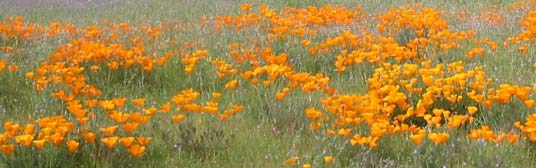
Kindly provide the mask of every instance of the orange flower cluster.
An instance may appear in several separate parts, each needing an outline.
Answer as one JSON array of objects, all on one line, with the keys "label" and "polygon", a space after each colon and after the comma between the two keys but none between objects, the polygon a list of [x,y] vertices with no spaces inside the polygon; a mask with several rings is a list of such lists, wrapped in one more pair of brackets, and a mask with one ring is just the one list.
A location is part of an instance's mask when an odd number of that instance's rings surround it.
[{"label": "orange flower cluster", "polygon": [[197,62],[202,58],[207,56],[208,55],[208,51],[206,50],[200,50],[196,51],[190,55],[182,57],[182,61],[185,65],[185,69],[184,69],[187,74],[191,74]]},{"label": "orange flower cluster", "polygon": [[[356,65],[366,61],[376,65],[380,65],[387,61],[393,59],[399,62],[407,60],[415,60],[420,61],[428,59],[436,55],[438,49],[444,51],[461,46],[456,42],[474,36],[475,32],[471,30],[463,32],[452,32],[448,27],[447,22],[442,19],[436,10],[429,8],[410,7],[408,4],[405,9],[392,8],[389,12],[377,16],[380,23],[376,26],[380,35],[364,32],[360,34],[355,34],[348,30],[335,37],[328,38],[322,43],[310,48],[310,54],[315,55],[319,51],[322,53],[328,53],[332,48],[340,49],[340,54],[337,55],[335,65],[338,72],[342,72],[346,70],[346,66]],[[471,52],[470,56],[475,55]]]},{"label": "orange flower cluster", "polygon": [[413,38],[409,37],[407,43],[413,44],[407,46],[425,46],[428,44],[438,47],[443,51],[455,48],[459,48],[459,44],[455,40],[463,40],[474,35],[476,33],[472,30],[458,32],[454,32],[449,29],[446,21],[442,18],[437,10],[430,8],[420,7],[417,5],[406,4],[405,9],[393,8],[387,13],[379,15],[378,20],[380,22],[377,26],[378,32],[383,35],[386,35],[390,37],[407,36],[402,38],[408,38],[409,34],[407,33],[414,33],[415,37]]},{"label": "orange flower cluster", "polygon": [[[15,143],[28,148],[33,144],[38,149],[42,149],[49,143],[57,147],[64,145],[70,153],[75,152],[82,143],[93,144],[97,139],[108,148],[112,148],[121,143],[132,156],[139,157],[145,152],[147,144],[151,141],[151,137],[139,136],[136,130],[150,122],[152,117],[157,114],[172,114],[169,118],[173,121],[179,123],[186,119],[186,112],[205,113],[216,116],[222,120],[226,120],[234,114],[243,110],[242,106],[234,105],[228,109],[221,109],[221,105],[217,101],[221,94],[217,93],[212,94],[214,99],[203,103],[195,102],[201,94],[190,89],[183,90],[169,101],[164,103],[160,106],[149,105],[144,98],[135,98],[119,97],[106,99],[101,96],[102,90],[89,83],[88,79],[102,77],[101,72],[111,72],[124,70],[134,74],[149,73],[155,68],[155,64],[162,67],[177,54],[184,55],[180,58],[185,67],[184,73],[190,74],[198,61],[208,55],[208,50],[198,50],[190,54],[186,54],[185,50],[180,49],[162,53],[156,51],[170,47],[175,47],[174,39],[165,39],[170,41],[168,45],[156,44],[163,31],[171,31],[171,24],[167,23],[151,27],[144,25],[134,27],[124,23],[116,24],[105,27],[89,26],[85,28],[77,28],[55,22],[47,26],[48,32],[35,24],[25,24],[20,16],[15,19],[9,17],[6,24],[0,24],[0,34],[5,39],[22,38],[28,41],[30,37],[42,35],[49,38],[57,35],[62,32],[68,32],[72,39],[67,43],[59,46],[53,54],[32,72],[25,73],[27,78],[35,81],[35,89],[39,92],[43,92],[52,85],[53,91],[52,96],[64,102],[68,113],[73,116],[60,116],[48,117],[36,120],[38,128],[31,124],[22,127],[11,122],[4,123],[5,131],[0,138],[0,150],[7,155],[12,155],[15,150]],[[7,65],[6,60],[0,60],[0,71],[7,67],[11,71],[17,68],[16,65]],[[101,125],[95,128],[95,124],[88,124],[97,121],[110,121],[107,126]],[[233,74],[238,72],[227,72],[227,68],[221,68],[220,72]],[[221,62],[214,62],[218,66],[231,66]],[[193,47],[188,43],[183,43],[186,50]],[[69,121],[74,118],[76,122]],[[39,33],[35,33],[37,28]]]},{"label": "orange flower cluster", "polygon": [[519,121],[514,124],[516,128],[520,129],[531,141],[535,141],[536,143],[536,114],[532,114],[528,116],[527,117],[525,125],[520,122]]},{"label": "orange flower cluster", "polygon": [[[259,6],[261,15],[269,21],[270,32],[277,37],[282,37],[289,33],[296,36],[303,37],[307,31],[307,28],[316,26],[317,25],[332,25],[336,24],[345,25],[349,25],[355,22],[355,19],[362,17],[362,13],[360,13],[360,6],[356,6],[354,11],[348,9],[344,7],[331,6],[329,5],[321,7],[310,7],[301,9],[291,8],[287,8],[280,10],[278,14],[265,6]],[[309,31],[309,34],[315,34]]]},{"label": "orange flower cluster", "polygon": [[[472,116],[477,112],[473,108],[468,112],[460,112],[461,104],[464,99],[464,93],[469,92],[467,99],[477,103],[482,102],[484,97],[483,92],[484,87],[492,80],[486,77],[481,67],[477,67],[473,70],[465,71],[462,62],[455,62],[447,65],[439,64],[433,67],[430,62],[425,61],[420,64],[385,64],[381,67],[376,69],[369,81],[369,87],[367,95],[337,95],[326,98],[322,102],[326,110],[338,118],[334,124],[334,128],[361,126],[363,120],[370,128],[371,136],[370,141],[378,138],[387,133],[413,132],[417,133],[424,123],[418,124],[418,120],[425,121],[426,125],[441,128],[443,124],[447,124],[449,128],[454,129],[467,122],[475,120]],[[356,139],[362,139],[360,134]],[[355,140],[355,142],[366,142]]]},{"label": "orange flower cluster", "polygon": [[[399,62],[417,57],[417,48],[413,48],[403,46],[396,42],[395,38],[387,37],[378,37],[372,34],[364,33],[361,35],[352,34],[349,30],[336,37],[326,39],[324,43],[321,43],[317,46],[313,47],[308,51],[313,55],[319,52],[315,49],[319,49],[321,53],[325,53],[329,52],[330,48],[337,47],[342,48],[339,55],[337,55],[335,64],[337,72],[343,72],[346,70],[346,66],[350,66],[355,64],[359,64],[365,62],[369,62],[373,64],[380,65],[384,63],[383,62],[392,58]],[[418,41],[419,45],[426,45],[427,41],[425,38],[420,41]]]},{"label": "orange flower cluster", "polygon": [[480,56],[481,57],[487,54],[488,53],[493,53],[497,48],[497,43],[489,40],[488,38],[484,38],[481,40],[476,40],[472,41],[475,46],[478,46],[474,48],[473,48],[467,52],[465,56],[470,60],[476,56]]},{"label": "orange flower cluster", "polygon": [[486,141],[491,141],[496,143],[500,143],[501,141],[506,140],[511,144],[515,143],[518,139],[519,137],[520,136],[514,133],[501,133],[497,135],[491,130],[489,126],[483,126],[479,129],[473,129],[467,136],[468,138],[473,139],[481,139],[481,138]]},{"label": "orange flower cluster", "polygon": [[[378,17],[379,22],[377,26],[380,36],[370,33],[353,34],[349,31],[344,31],[341,35],[327,39],[314,48],[326,54],[330,50],[340,51],[335,62],[336,71],[341,72],[346,71],[346,66],[359,64],[366,62],[376,65],[374,72],[368,80],[368,89],[366,94],[338,94],[322,99],[323,108],[327,113],[312,108],[305,110],[305,115],[311,119],[311,129],[317,130],[323,125],[331,126],[326,129],[326,135],[348,137],[351,145],[366,145],[376,149],[381,136],[393,134],[410,133],[409,138],[416,144],[421,144],[426,137],[434,144],[441,144],[447,142],[449,137],[448,133],[429,132],[433,130],[456,129],[464,125],[473,123],[480,106],[483,110],[491,108],[494,103],[505,105],[510,103],[514,96],[528,107],[533,109],[535,101],[530,98],[534,90],[532,87],[499,83],[497,88],[492,87],[492,79],[487,77],[482,67],[478,66],[467,70],[463,61],[452,62],[447,64],[439,63],[434,63],[429,59],[435,54],[434,48],[444,50],[460,48],[458,42],[473,36],[475,32],[471,30],[463,32],[451,32],[448,28],[447,22],[441,19],[439,13],[433,9],[407,5],[405,10],[394,8]],[[520,137],[514,132],[495,134],[487,125],[479,129],[474,129],[466,136],[471,139],[482,139],[499,143],[506,139],[509,143],[515,143]],[[497,47],[496,43],[485,38],[472,43],[481,48],[473,48],[465,56],[470,59],[476,56],[481,56],[489,50],[482,45],[487,45],[490,51],[495,51]],[[530,116],[525,127],[519,122],[515,125],[530,137]],[[311,54],[318,53],[314,50]],[[526,34],[529,30],[520,35]]]},{"label": "orange flower cluster", "polygon": [[65,139],[69,138],[69,133],[73,131],[74,123],[68,121],[62,116],[53,116],[36,120],[37,124],[27,124],[23,126],[12,122],[8,122],[4,123],[5,132],[0,135],[0,151],[4,154],[8,156],[14,154],[14,145],[19,144],[24,147],[28,147],[35,146],[36,149],[40,149],[44,148],[47,142],[57,147],[64,145],[68,148],[69,151],[75,151],[78,145],[74,145],[71,141],[65,143]]},{"label": "orange flower cluster", "polygon": [[0,60],[0,73],[1,75],[2,71],[5,71],[3,70],[7,67],[7,70],[10,72],[17,72],[15,71],[19,70],[19,66],[14,64],[8,65],[7,65],[7,61],[5,60]]},{"label": "orange flower cluster", "polygon": [[259,80],[264,80],[263,85],[267,87],[271,86],[272,82],[275,82],[279,79],[285,79],[289,81],[288,86],[283,89],[282,92],[276,94],[277,99],[281,100],[289,93],[290,89],[295,88],[299,88],[302,92],[306,93],[314,91],[319,90],[323,91],[329,94],[333,94],[334,90],[329,87],[330,78],[320,73],[314,75],[304,72],[295,72],[292,67],[287,63],[288,55],[285,53],[275,56],[271,54],[271,49],[265,49],[262,54],[261,57],[262,60],[255,62],[262,62],[266,65],[263,65],[254,64],[252,68],[241,73],[241,77],[246,80],[249,80],[253,85],[257,85],[259,82]]},{"label": "orange flower cluster", "polygon": [[[15,150],[11,148],[14,144],[9,140],[13,138],[15,142],[25,147],[29,147],[33,143],[37,149],[45,148],[45,144],[50,143],[57,147],[64,145],[70,153],[75,152],[81,143],[93,144],[99,136],[101,141],[106,147],[113,148],[119,143],[128,148],[128,152],[137,158],[145,152],[145,147],[150,141],[152,137],[133,136],[138,127],[149,122],[152,116],[157,113],[168,113],[172,111],[172,104],[168,102],[157,108],[153,106],[146,108],[142,108],[144,104],[145,99],[134,99],[129,102],[138,107],[143,113],[139,112],[135,112],[131,113],[122,111],[120,108],[126,105],[127,98],[113,98],[115,99],[98,101],[94,100],[84,101],[85,109],[79,100],[67,101],[67,110],[77,118],[78,124],[68,121],[62,116],[57,116],[42,118],[35,121],[38,123],[38,128],[33,124],[29,124],[21,126],[12,122],[7,122],[4,124],[5,132],[0,137],[0,144],[3,148],[2,153],[10,156]],[[220,114],[218,114],[219,108],[217,102],[207,101],[205,105],[199,105],[192,102],[200,96],[198,92],[188,89],[173,97],[172,101],[177,105],[176,109],[182,113],[190,111],[195,112],[205,112],[219,116],[221,120],[225,120],[234,114],[242,110],[242,106],[236,105],[229,109],[225,110]],[[104,127],[100,127],[100,133],[91,131],[89,126],[86,125],[89,120],[95,118],[95,114],[88,110],[97,111],[96,106],[108,112],[107,118],[115,123],[115,125]],[[169,117],[174,121],[180,123],[186,117],[183,113]],[[84,141],[76,140],[65,141],[68,138],[84,139]],[[70,134],[75,126],[79,131],[74,134]],[[118,136],[118,134],[122,134],[123,130],[126,136]]]},{"label": "orange flower cluster", "polygon": [[218,59],[214,59],[216,60],[211,61],[214,66],[217,67],[217,77],[221,79],[221,78],[234,75],[238,73],[238,71],[237,69],[233,67],[233,64],[225,62],[225,61]]},{"label": "orange flower cluster", "polygon": [[26,24],[25,23],[23,18],[19,16],[20,17],[9,17],[5,19],[5,22],[0,22],[0,34],[4,41],[5,40],[15,39],[25,40],[29,40],[33,35],[45,32],[45,28],[34,23]]},{"label": "orange flower cluster", "polygon": [[515,43],[525,41],[529,41],[536,38],[536,27],[534,26],[536,23],[536,11],[532,11],[528,13],[522,21],[520,21],[520,25],[527,29],[516,36],[512,37],[508,39],[508,42],[513,43]]},{"label": "orange flower cluster", "polygon": [[[71,24],[63,24],[59,22],[51,22],[49,25],[45,26],[34,23],[29,23],[24,21],[24,18],[18,16],[16,17],[7,17],[4,22],[0,22],[0,36],[4,40],[20,40],[19,42],[25,41],[26,42],[38,41],[44,38],[53,38],[63,34],[67,35],[71,38],[83,31],[79,28],[78,28]],[[1,46],[0,48],[9,49],[13,49],[12,46]]]},{"label": "orange flower cluster", "polygon": [[251,12],[251,7],[246,4],[244,8],[246,12],[237,16],[218,16],[214,22],[215,29],[220,29],[225,26],[230,27],[237,31],[258,25],[262,28],[267,28],[263,31],[269,32],[269,36],[274,37],[286,37],[289,35],[304,37],[309,32],[309,35],[315,35],[315,31],[307,31],[315,26],[328,25],[350,25],[354,23],[356,19],[364,17],[360,6],[356,6],[353,11],[341,6],[334,6],[328,5],[320,7],[296,8],[284,8],[279,11],[275,11],[263,4],[259,6],[258,13]]}]

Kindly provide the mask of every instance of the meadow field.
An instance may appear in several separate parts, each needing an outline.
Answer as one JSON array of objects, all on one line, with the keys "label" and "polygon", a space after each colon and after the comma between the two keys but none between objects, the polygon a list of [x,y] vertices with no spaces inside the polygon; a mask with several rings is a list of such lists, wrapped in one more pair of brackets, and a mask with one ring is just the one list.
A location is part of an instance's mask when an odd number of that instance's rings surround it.
[{"label": "meadow field", "polygon": [[536,167],[536,2],[531,0],[490,0],[474,1],[452,0],[409,1],[345,0],[287,0],[283,1],[253,0],[4,0],[0,2],[0,167],[260,167]]}]

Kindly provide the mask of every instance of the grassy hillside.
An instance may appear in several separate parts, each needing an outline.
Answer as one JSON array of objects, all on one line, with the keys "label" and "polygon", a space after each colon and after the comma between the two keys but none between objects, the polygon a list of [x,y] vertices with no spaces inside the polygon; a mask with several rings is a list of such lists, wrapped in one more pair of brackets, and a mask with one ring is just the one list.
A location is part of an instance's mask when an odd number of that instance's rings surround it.
[{"label": "grassy hillside", "polygon": [[0,125],[0,167],[309,167],[527,167],[535,164],[536,117],[533,113],[536,96],[536,51],[533,47],[536,36],[536,2],[528,1],[363,1],[261,1],[222,0],[216,1],[135,0],[127,1],[103,0],[8,0],[0,2]]}]

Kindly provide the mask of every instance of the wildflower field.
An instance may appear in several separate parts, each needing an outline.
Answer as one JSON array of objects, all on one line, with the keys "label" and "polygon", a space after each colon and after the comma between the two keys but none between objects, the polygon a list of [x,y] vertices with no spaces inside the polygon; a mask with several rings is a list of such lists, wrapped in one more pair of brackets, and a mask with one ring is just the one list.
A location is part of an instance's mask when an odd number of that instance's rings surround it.
[{"label": "wildflower field", "polygon": [[515,1],[486,0],[480,1],[439,0],[421,1],[332,0],[328,1],[308,0],[295,1],[241,0],[131,0],[127,1],[103,0],[0,0],[0,167],[325,167],[536,167],[536,2],[531,0]]}]

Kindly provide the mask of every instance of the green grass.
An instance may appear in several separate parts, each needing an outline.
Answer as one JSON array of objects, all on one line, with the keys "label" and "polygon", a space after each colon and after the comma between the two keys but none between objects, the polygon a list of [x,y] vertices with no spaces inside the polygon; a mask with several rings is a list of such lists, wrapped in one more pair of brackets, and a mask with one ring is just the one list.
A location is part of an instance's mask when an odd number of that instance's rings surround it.
[{"label": "green grass", "polygon": [[[292,156],[300,156],[300,163],[311,163],[315,167],[328,167],[323,162],[323,156],[334,155],[333,167],[523,167],[535,164],[534,142],[523,140],[514,145],[475,141],[464,138],[469,129],[453,131],[447,144],[437,145],[427,142],[419,146],[413,144],[406,136],[394,135],[383,137],[377,149],[350,145],[346,139],[326,136],[319,132],[313,132],[308,129],[310,123],[303,111],[309,107],[322,107],[318,98],[326,95],[319,92],[306,94],[291,92],[283,102],[276,101],[275,96],[288,82],[281,79],[270,87],[248,85],[248,81],[241,81],[239,90],[233,91],[225,90],[223,85],[232,78],[217,80],[214,69],[209,62],[200,62],[191,75],[186,75],[178,58],[163,67],[147,73],[138,73],[130,70],[120,71],[102,71],[91,78],[87,80],[103,91],[103,97],[108,98],[116,97],[147,98],[148,103],[158,105],[167,101],[181,90],[191,88],[202,93],[201,101],[208,100],[212,92],[222,92],[221,105],[228,108],[234,103],[244,105],[244,111],[223,122],[211,117],[190,115],[182,124],[175,124],[162,117],[156,116],[149,125],[140,130],[139,134],[153,137],[146,154],[139,158],[130,157],[124,148],[104,151],[102,145],[96,148],[82,148],[75,154],[69,154],[65,148],[50,148],[40,151],[18,148],[15,157],[0,156],[0,167],[284,167],[284,161]],[[45,25],[54,21],[73,24],[79,27],[94,25],[102,26],[105,19],[113,23],[125,22],[133,25],[145,23],[158,24],[171,20],[184,21],[187,30],[165,35],[164,39],[174,38],[199,43],[210,52],[210,58],[219,58],[228,53],[227,44],[238,41],[248,42],[246,37],[255,35],[259,32],[234,32],[228,29],[216,34],[210,28],[194,29],[196,21],[203,17],[212,18],[216,16],[238,14],[240,5],[248,1],[238,0],[186,0],[177,2],[173,0],[155,0],[148,3],[144,0],[120,1],[110,0],[110,4],[101,6],[91,1],[84,7],[52,4],[45,0],[27,0],[36,3],[29,6],[21,5],[15,0],[0,1],[0,19],[10,16],[23,16],[26,21]],[[0,59],[6,58],[22,67],[17,73],[0,72],[0,125],[7,120],[28,123],[27,115],[37,118],[53,115],[67,114],[64,103],[51,97],[53,88],[38,94],[34,89],[32,81],[25,78],[23,74],[34,69],[61,45],[70,41],[65,36],[32,43],[14,45],[18,52],[14,55],[0,54]],[[347,72],[341,74],[334,72],[333,59],[329,58],[321,59],[310,57],[305,49],[291,46],[300,42],[289,40],[273,45],[280,52],[286,52],[297,60],[295,71],[312,73],[321,72],[331,77],[331,85],[337,88],[340,94],[364,94],[367,89],[367,80],[371,75],[375,65],[365,64],[350,66]],[[500,48],[489,56],[466,61],[466,69],[481,65],[489,77],[495,79],[493,87],[502,82],[531,86],[536,82],[536,77],[532,65],[536,60],[534,48],[526,55],[521,55],[513,48]],[[518,33],[523,29],[517,23],[528,11],[506,12],[501,15],[519,19],[492,26],[481,23],[462,22],[457,23],[455,19],[447,18],[452,29],[458,30],[475,29],[478,37],[486,37],[501,44],[505,39]],[[307,0],[271,1],[255,0],[254,5],[265,3],[273,9],[314,5],[339,4],[349,6],[361,4],[364,12],[370,13],[372,17],[393,7],[401,7],[407,1],[353,1],[333,0],[329,1]],[[522,120],[534,111],[523,106],[522,102],[516,102],[508,106],[496,105],[477,118],[477,122],[489,124],[497,130],[508,131],[513,128],[513,121]],[[410,1],[443,10],[447,15],[493,5],[504,6],[516,1],[487,0],[478,2],[455,0],[445,1],[433,0],[429,1]],[[434,58],[433,62],[461,60],[473,44],[465,44],[460,50],[450,51]],[[0,41],[0,46],[7,45],[11,41]],[[98,122],[95,127],[104,126],[107,122]],[[373,31],[376,25],[372,24],[367,27]],[[483,11],[473,11],[476,15]],[[200,126],[197,121],[204,121]]]}]

